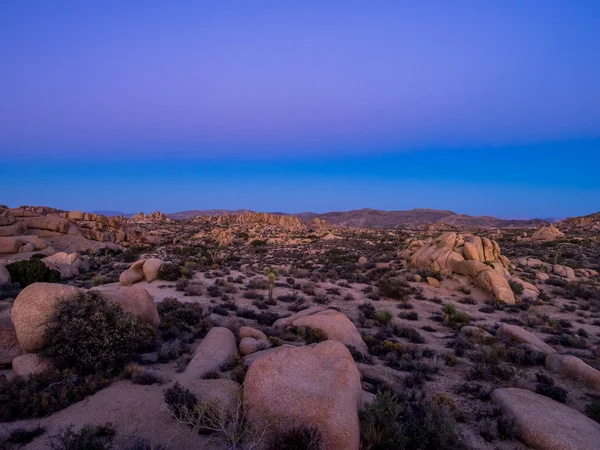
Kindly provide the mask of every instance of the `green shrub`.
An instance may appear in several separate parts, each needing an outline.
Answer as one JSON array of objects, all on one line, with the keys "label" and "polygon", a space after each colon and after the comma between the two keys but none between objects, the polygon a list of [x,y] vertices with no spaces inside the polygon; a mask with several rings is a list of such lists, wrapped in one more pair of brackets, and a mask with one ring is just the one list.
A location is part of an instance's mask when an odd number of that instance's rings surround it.
[{"label": "green shrub", "polygon": [[0,377],[0,421],[7,421],[45,416],[79,401],[101,389],[109,384],[109,380],[99,375],[80,376],[73,371],[62,371],[52,370],[31,376],[27,380],[17,379],[8,382],[6,378]]},{"label": "green shrub", "polygon": [[282,435],[276,436],[268,448],[268,450],[319,450],[323,449],[322,438],[320,432],[314,428],[295,428]]},{"label": "green shrub", "polygon": [[56,283],[60,282],[61,277],[59,272],[53,269],[49,269],[45,264],[45,263],[38,259],[17,261],[7,265],[6,268],[9,272],[13,282],[18,282],[22,289],[33,283],[40,282]]},{"label": "green shrub", "polygon": [[374,402],[365,408],[360,414],[362,448],[366,450],[407,450],[411,449],[432,450],[458,450],[466,448],[462,437],[457,428],[456,421],[445,408],[433,402],[409,398],[401,399],[391,392],[382,391],[377,393]]},{"label": "green shrub", "polygon": [[388,278],[379,281],[378,286],[380,294],[386,297],[398,300],[406,300],[411,295],[415,294],[419,292],[419,290],[411,286],[404,280],[397,278]]},{"label": "green shrub", "polygon": [[72,426],[67,427],[56,435],[51,437],[49,441],[49,448],[53,450],[107,450],[113,448],[112,443],[115,434],[115,430],[109,424],[96,426],[86,425],[77,432],[74,432]]},{"label": "green shrub", "polygon": [[181,276],[181,270],[179,266],[175,264],[171,263],[165,263],[161,265],[161,266],[158,272],[158,279],[166,281],[177,281]]},{"label": "green shrub", "polygon": [[557,386],[552,378],[540,372],[536,376],[538,382],[536,386],[536,393],[549,397],[558,402],[565,403],[567,399],[568,393],[563,387]]},{"label": "green shrub", "polygon": [[198,303],[183,303],[175,298],[168,297],[156,305],[161,321],[159,328],[159,332],[163,340],[170,340],[179,338],[181,335],[188,334],[194,339],[204,337],[208,331],[212,328],[212,323],[204,318],[203,308]]},{"label": "green shrub", "polygon": [[181,419],[183,414],[186,410],[190,411],[194,409],[198,403],[197,397],[188,389],[182,386],[178,383],[176,383],[164,391],[164,401],[171,412],[176,418]]},{"label": "green shrub", "polygon": [[524,287],[521,283],[517,282],[519,281],[509,280],[509,284],[512,290],[515,295],[520,296],[524,291]]},{"label": "green shrub", "polygon": [[51,322],[45,332],[46,346],[40,351],[41,355],[50,358],[58,368],[75,368],[80,374],[113,374],[122,369],[124,365],[136,352],[144,350],[155,343],[155,334],[153,329],[139,318],[124,311],[119,304],[108,302],[98,292],[88,291],[60,302]]},{"label": "green shrub", "polygon": [[376,313],[375,318],[379,323],[385,325],[389,324],[392,320],[393,319],[393,315],[392,311],[388,310],[378,310]]}]

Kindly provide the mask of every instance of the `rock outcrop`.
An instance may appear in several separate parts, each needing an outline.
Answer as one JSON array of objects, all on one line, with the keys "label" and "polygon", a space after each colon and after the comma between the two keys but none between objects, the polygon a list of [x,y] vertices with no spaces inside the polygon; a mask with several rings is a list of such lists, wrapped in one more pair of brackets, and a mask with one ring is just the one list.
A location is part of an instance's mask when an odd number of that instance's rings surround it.
[{"label": "rock outcrop", "polygon": [[281,434],[293,428],[300,427],[312,428],[318,430],[321,436],[324,450],[358,450],[360,445],[360,433],[358,410],[362,397],[360,374],[348,349],[340,342],[326,341],[312,346],[278,349],[258,358],[251,364],[244,382],[244,404],[247,409],[248,419],[260,429],[268,424],[270,433]]},{"label": "rock outcrop", "polygon": [[500,247],[495,241],[477,236],[452,232],[447,232],[434,239],[426,241],[417,240],[410,242],[407,249],[398,254],[409,261],[410,268],[418,270],[428,270],[446,275],[457,274],[469,277],[471,283],[492,294],[496,298],[507,304],[515,304],[515,298],[506,277],[510,276],[509,270],[510,262],[505,256],[501,255]]},{"label": "rock outcrop", "polygon": [[555,349],[537,337],[532,333],[518,326],[504,323],[498,328],[497,333],[498,337],[520,344],[526,344],[534,350],[543,353],[547,355],[556,353]]},{"label": "rock outcrop", "polygon": [[102,215],[85,213],[80,211],[60,211],[52,208],[24,206],[16,209],[0,209],[0,254],[11,254],[47,250],[47,255],[62,251],[69,253],[81,252],[108,247],[116,249],[133,245],[147,245],[154,243],[154,239],[139,228],[114,217],[107,217]]},{"label": "rock outcrop", "polygon": [[590,366],[580,359],[575,356],[569,355],[550,354],[546,358],[545,365],[548,370],[561,375],[574,381],[579,382],[595,390],[600,391],[600,371]]},{"label": "rock outcrop", "polygon": [[559,239],[564,239],[566,234],[562,233],[558,228],[551,224],[549,225],[542,225],[531,237],[531,241],[553,241]]},{"label": "rock outcrop", "polygon": [[546,397],[527,390],[512,388],[501,388],[493,391],[491,401],[500,406],[505,413],[516,420],[519,430],[519,437],[524,443],[533,448],[541,450],[596,450],[600,441],[600,424],[575,410],[563,404]]}]

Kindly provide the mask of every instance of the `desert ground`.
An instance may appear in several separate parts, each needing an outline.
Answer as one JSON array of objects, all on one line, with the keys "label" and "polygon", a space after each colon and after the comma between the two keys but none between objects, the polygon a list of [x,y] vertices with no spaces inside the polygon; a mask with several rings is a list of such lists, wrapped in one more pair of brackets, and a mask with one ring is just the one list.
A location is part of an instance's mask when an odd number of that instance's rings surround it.
[{"label": "desert ground", "polygon": [[600,214],[543,225],[493,227],[441,222],[379,227],[335,225],[324,219],[246,212],[174,220],[161,213],[124,218],[39,207],[0,208],[0,449],[82,448],[165,449],[528,449],[598,449],[600,434]]}]

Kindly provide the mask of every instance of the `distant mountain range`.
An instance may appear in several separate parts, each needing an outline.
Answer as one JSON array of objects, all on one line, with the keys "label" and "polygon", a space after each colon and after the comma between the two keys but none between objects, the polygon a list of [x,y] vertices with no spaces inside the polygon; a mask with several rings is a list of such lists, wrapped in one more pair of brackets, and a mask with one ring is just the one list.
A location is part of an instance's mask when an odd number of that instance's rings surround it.
[{"label": "distant mountain range", "polygon": [[[552,223],[557,222],[561,219],[532,219],[528,220],[512,219],[501,219],[489,216],[473,216],[462,214],[458,214],[450,210],[420,209],[387,211],[366,208],[364,209],[338,212],[329,212],[321,214],[312,212],[305,212],[292,214],[276,212],[270,214],[285,215],[293,215],[306,222],[310,222],[315,218],[323,219],[332,224],[355,227],[389,228],[399,226],[415,226],[439,223],[462,227],[492,227],[496,228],[515,227],[536,227],[544,223]],[[174,220],[186,220],[197,216],[220,215],[230,214],[236,215],[252,211],[245,209],[232,210],[220,209],[210,210],[189,210],[165,215]],[[117,211],[92,211],[96,213],[111,216],[122,214],[126,217],[132,217],[135,213],[124,213]]]}]

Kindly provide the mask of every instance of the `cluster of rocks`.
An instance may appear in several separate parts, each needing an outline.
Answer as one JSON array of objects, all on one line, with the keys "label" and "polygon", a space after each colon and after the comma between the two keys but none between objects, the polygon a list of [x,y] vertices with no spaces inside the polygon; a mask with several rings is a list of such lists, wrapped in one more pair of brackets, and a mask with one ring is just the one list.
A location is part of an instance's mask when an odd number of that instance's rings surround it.
[{"label": "cluster of rocks", "polygon": [[39,251],[51,254],[61,251],[69,253],[88,251],[106,247],[117,249],[133,245],[141,246],[159,243],[155,236],[149,236],[139,228],[128,224],[115,217],[107,217],[102,215],[86,213],[79,211],[59,211],[47,208],[33,207],[23,207],[12,209],[0,209],[0,254],[6,255]]},{"label": "cluster of rocks", "polygon": [[[0,302],[0,365],[11,365],[15,376],[26,377],[49,368],[49,362],[38,356],[36,352],[40,350],[47,344],[45,331],[47,325],[52,319],[60,302],[85,290],[68,285],[49,283],[34,283],[25,288],[18,296],[13,304]],[[125,311],[138,317],[156,328],[160,325],[160,320],[156,306],[152,297],[145,289],[129,287],[99,291],[106,300],[120,304]]]},{"label": "cluster of rocks", "polygon": [[155,258],[145,259],[139,260],[132,264],[129,269],[127,269],[121,273],[119,280],[121,286],[130,286],[145,279],[148,283],[158,279],[160,269],[164,263],[161,259]]},{"label": "cluster of rocks", "polygon": [[[236,337],[230,329],[222,327],[213,327],[195,350],[192,358],[178,380],[194,393],[201,393],[209,387],[205,378],[209,373],[218,371],[239,353],[249,368],[242,388],[228,379],[228,399],[238,390],[242,390],[244,407],[248,418],[258,430],[265,430],[267,435],[280,435],[297,428],[318,430],[324,449],[341,450],[358,449],[360,445],[360,430],[358,412],[372,396],[362,390],[361,376],[352,356],[346,345],[358,345],[360,335],[350,320],[343,314],[335,310],[312,309],[306,313],[302,312],[277,322],[275,327],[310,326],[326,332],[329,339],[320,343],[306,346],[285,345],[271,348],[267,337],[262,331],[246,326],[239,329],[239,348],[236,344]],[[229,402],[219,402],[221,408],[228,408]],[[361,351],[367,348],[359,345]]]},{"label": "cluster of rocks", "polygon": [[168,217],[163,213],[158,210],[148,215],[142,212],[138,213],[131,217],[131,222],[144,223],[163,222],[170,223],[174,221]]},{"label": "cluster of rocks", "polygon": [[[499,246],[496,241],[470,234],[462,234],[454,232],[447,232],[434,239],[424,240],[414,240],[409,243],[407,249],[399,253],[399,256],[407,260],[410,268],[417,270],[427,270],[443,276],[456,278],[469,284],[473,284],[483,290],[490,293],[497,299],[508,304],[515,304],[515,297],[508,280],[514,279],[509,270],[511,264],[509,259],[502,254]],[[515,279],[525,287],[524,295],[530,297],[537,297],[539,290],[533,285],[522,280]]]},{"label": "cluster of rocks", "polygon": [[566,234],[562,233],[558,228],[551,224],[549,225],[544,225],[539,228],[531,237],[531,241],[544,241],[544,242],[557,240],[558,239],[564,239]]},{"label": "cluster of rocks", "polygon": [[542,270],[536,274],[536,278],[541,281],[545,281],[549,279],[551,274],[552,275],[564,278],[572,281],[578,278],[590,278],[598,276],[598,272],[592,269],[573,269],[567,266],[556,264],[552,264],[544,262],[536,258],[526,257],[517,259],[517,266],[539,269]]}]

